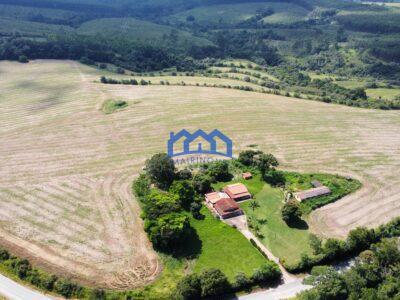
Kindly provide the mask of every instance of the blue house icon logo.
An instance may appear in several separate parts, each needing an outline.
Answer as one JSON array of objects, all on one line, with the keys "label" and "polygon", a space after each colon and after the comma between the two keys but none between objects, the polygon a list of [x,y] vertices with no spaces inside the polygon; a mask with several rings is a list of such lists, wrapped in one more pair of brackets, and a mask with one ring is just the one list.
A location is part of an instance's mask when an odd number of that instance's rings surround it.
[{"label": "blue house icon logo", "polygon": [[[207,154],[223,156],[227,157],[232,158],[232,140],[218,130],[216,129],[208,134],[204,131],[200,129],[192,134],[187,131],[188,130],[183,129],[177,133],[171,132],[170,134],[170,138],[168,141],[168,155],[171,157],[194,154]],[[179,150],[175,149],[179,147]]]}]

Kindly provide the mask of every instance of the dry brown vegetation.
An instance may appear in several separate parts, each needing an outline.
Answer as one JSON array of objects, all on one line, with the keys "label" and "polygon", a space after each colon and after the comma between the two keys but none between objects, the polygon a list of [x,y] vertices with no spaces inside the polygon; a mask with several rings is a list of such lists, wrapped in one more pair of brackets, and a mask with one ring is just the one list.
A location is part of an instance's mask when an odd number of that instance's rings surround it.
[{"label": "dry brown vegetation", "polygon": [[[342,236],[358,225],[374,226],[383,223],[400,214],[400,112],[367,110],[270,95],[215,88],[180,86],[142,86],[104,85],[97,83],[100,72],[74,62],[62,61],[37,61],[27,64],[0,62],[0,225],[1,243],[22,255],[28,256],[38,264],[60,274],[71,276],[85,283],[97,283],[103,286],[124,288],[142,285],[154,279],[161,269],[156,254],[152,249],[143,230],[138,204],[132,200],[130,185],[135,175],[139,173],[144,162],[151,154],[166,150],[166,144],[170,131],[219,128],[233,139],[236,154],[248,145],[257,144],[262,150],[274,153],[280,160],[284,168],[301,171],[339,173],[355,177],[363,182],[363,188],[357,193],[314,212],[309,218],[313,231],[328,236]],[[105,99],[121,99],[128,102],[128,108],[109,115],[103,114],[100,109]]]}]

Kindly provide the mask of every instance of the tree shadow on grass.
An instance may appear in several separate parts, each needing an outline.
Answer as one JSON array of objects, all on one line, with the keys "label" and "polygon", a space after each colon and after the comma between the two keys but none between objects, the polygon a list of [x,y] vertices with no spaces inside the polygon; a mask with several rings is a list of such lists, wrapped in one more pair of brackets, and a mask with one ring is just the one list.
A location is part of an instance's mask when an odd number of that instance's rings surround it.
[{"label": "tree shadow on grass", "polygon": [[184,258],[193,259],[198,257],[201,252],[202,246],[202,242],[199,237],[195,229],[191,227],[189,230],[188,236],[184,241],[182,244],[177,245],[177,246],[171,254],[176,258]]},{"label": "tree shadow on grass", "polygon": [[299,218],[297,219],[288,221],[287,224],[289,227],[298,229],[303,230],[308,230],[309,228],[308,224],[303,220]]}]

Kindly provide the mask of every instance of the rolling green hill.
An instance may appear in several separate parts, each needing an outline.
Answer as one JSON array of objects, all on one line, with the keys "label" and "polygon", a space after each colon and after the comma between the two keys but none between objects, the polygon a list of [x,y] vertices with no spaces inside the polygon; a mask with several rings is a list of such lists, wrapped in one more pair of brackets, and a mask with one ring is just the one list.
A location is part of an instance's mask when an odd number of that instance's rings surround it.
[{"label": "rolling green hill", "polygon": [[66,26],[33,22],[12,19],[8,18],[0,17],[0,33],[4,34],[8,34],[19,33],[23,35],[32,36],[44,36],[50,34],[61,34],[71,32],[73,31],[73,28]]},{"label": "rolling green hill", "polygon": [[132,18],[107,18],[105,19],[99,19],[87,22],[83,24],[77,29],[77,33],[85,35],[100,35],[113,37],[117,36],[131,40],[138,41],[144,43],[149,43],[166,46],[174,47],[187,48],[193,45],[200,46],[209,46],[213,45],[211,42],[203,38],[198,38],[187,32],[176,29],[172,27],[157,24]]}]

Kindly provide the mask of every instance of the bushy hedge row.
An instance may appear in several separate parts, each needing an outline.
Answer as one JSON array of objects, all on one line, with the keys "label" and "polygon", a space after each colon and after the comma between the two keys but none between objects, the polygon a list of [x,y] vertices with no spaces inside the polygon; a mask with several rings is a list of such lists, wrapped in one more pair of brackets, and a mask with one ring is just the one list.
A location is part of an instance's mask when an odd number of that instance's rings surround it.
[{"label": "bushy hedge row", "polygon": [[14,274],[22,280],[26,281],[35,286],[43,290],[50,292],[54,292],[63,296],[67,298],[75,297],[80,298],[84,297],[85,293],[85,289],[81,286],[67,279],[48,274],[38,269],[33,267],[27,259],[23,259],[13,256],[7,251],[3,249],[0,249],[0,264],[4,266],[7,270]]},{"label": "bushy hedge row", "polygon": [[268,261],[263,265],[254,271],[254,273],[249,277],[245,274],[241,272],[235,276],[235,282],[231,284],[224,273],[218,269],[208,269],[199,274],[190,274],[183,278],[178,284],[174,295],[176,299],[190,300],[221,296],[232,292],[244,290],[256,285],[266,285],[276,283],[281,277],[281,272],[276,264],[272,261]]},{"label": "bushy hedge row", "polygon": [[351,231],[345,241],[331,238],[327,239],[323,244],[317,247],[314,247],[314,255],[310,256],[310,255],[303,254],[300,261],[294,265],[287,264],[283,261],[281,262],[288,271],[294,273],[298,273],[310,270],[314,266],[326,264],[349,257],[353,256],[369,248],[371,244],[376,243],[385,238],[400,236],[400,216],[390,222],[375,229],[369,229],[361,227]]},{"label": "bushy hedge row", "polygon": [[143,79],[142,78],[139,82],[135,79],[128,79],[130,80],[125,79],[121,80],[117,80],[112,78],[108,78],[104,76],[103,75],[100,79],[101,83],[106,84],[114,84],[133,85],[147,85],[151,84],[151,81],[147,81]]}]

